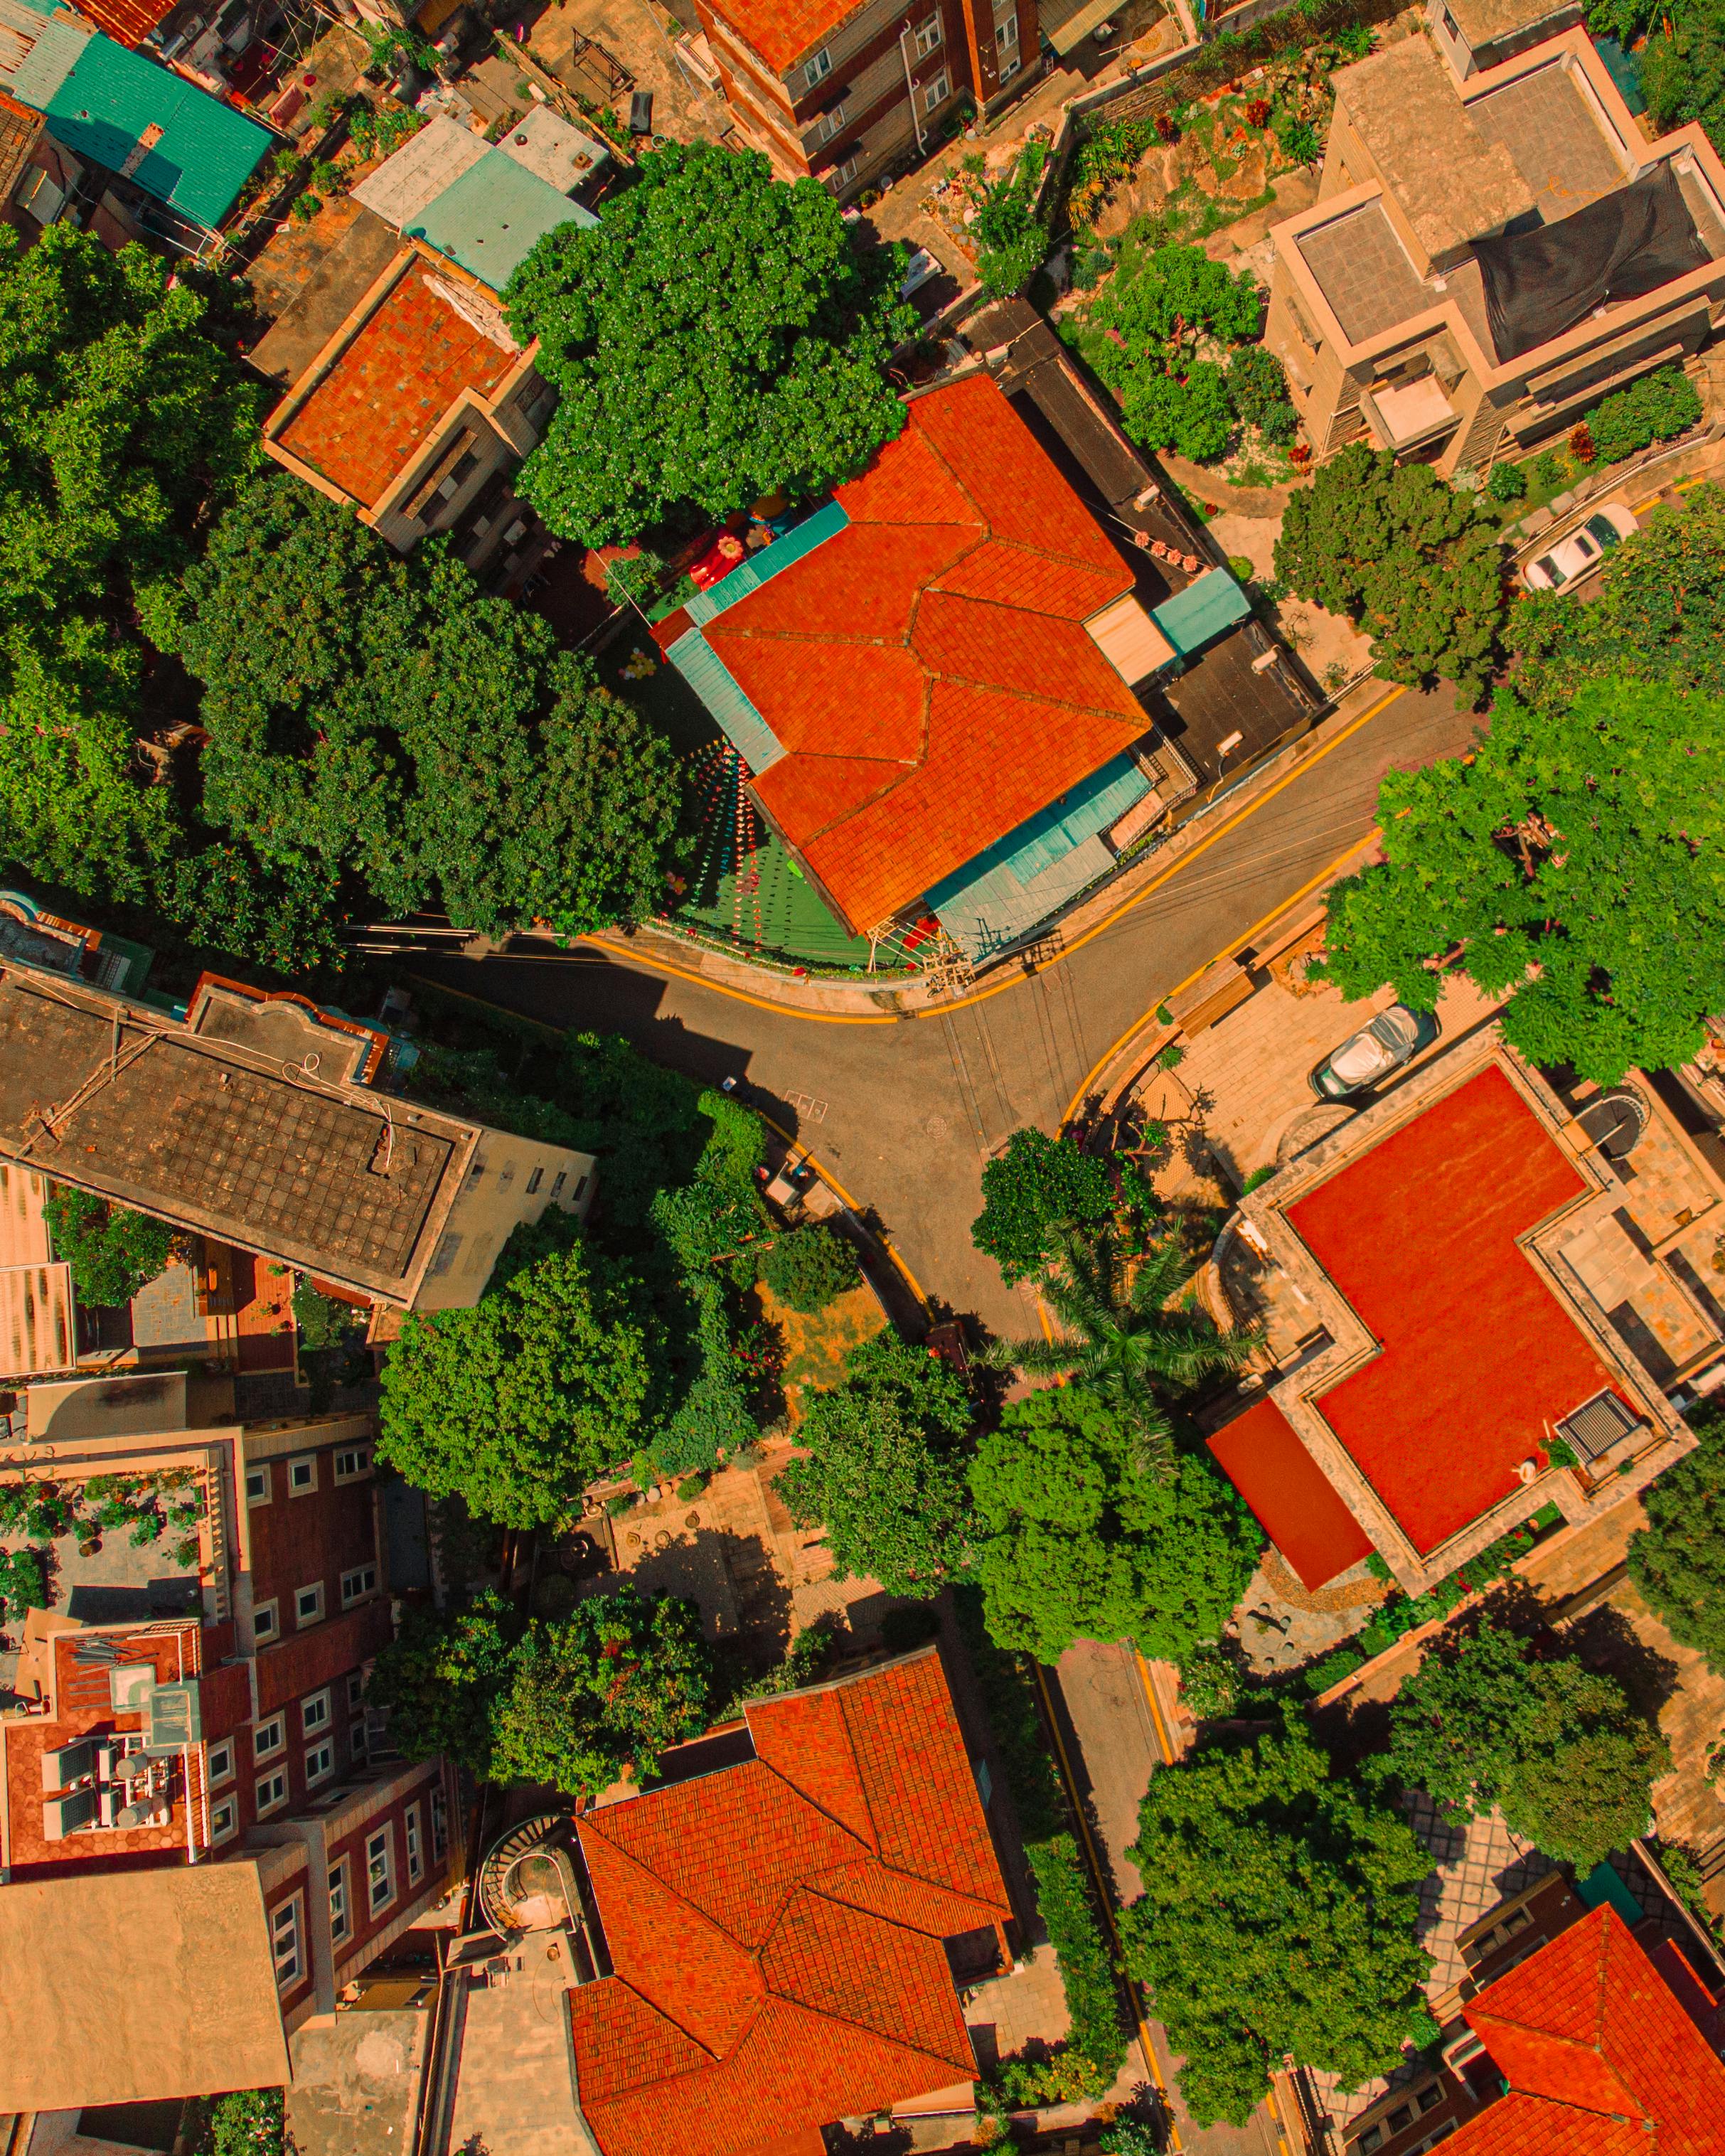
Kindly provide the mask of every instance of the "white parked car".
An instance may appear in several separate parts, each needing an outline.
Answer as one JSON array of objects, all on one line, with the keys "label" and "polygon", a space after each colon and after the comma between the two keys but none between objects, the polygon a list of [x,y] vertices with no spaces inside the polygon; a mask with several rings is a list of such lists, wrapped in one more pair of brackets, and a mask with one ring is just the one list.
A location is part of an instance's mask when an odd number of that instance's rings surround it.
[{"label": "white parked car", "polygon": [[1625,504],[1614,501],[1604,505],[1547,551],[1529,562],[1522,572],[1524,583],[1530,590],[1562,592],[1596,569],[1606,552],[1638,529],[1638,520]]}]

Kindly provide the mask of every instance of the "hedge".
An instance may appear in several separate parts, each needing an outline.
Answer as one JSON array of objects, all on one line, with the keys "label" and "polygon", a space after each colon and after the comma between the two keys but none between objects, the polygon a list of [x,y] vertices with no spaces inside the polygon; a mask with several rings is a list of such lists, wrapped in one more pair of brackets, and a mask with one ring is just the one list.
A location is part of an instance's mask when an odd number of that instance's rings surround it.
[{"label": "hedge", "polygon": [[1612,465],[1650,447],[1653,442],[1674,439],[1697,423],[1703,409],[1697,392],[1680,367],[1671,365],[1604,398],[1586,418],[1598,464]]},{"label": "hedge", "polygon": [[1024,1839],[1025,1853],[1036,1887],[1039,1908],[1059,1965],[1070,2020],[1067,2051],[1086,2061],[1092,2070],[1088,2093],[1098,2096],[1111,2084],[1127,2054],[1117,1967],[1075,1836],[1067,1829],[1065,1794],[1048,1753],[1027,1661],[996,1646],[985,1632],[978,1590],[963,1587],[953,1594],[958,1626],[968,1647]]}]

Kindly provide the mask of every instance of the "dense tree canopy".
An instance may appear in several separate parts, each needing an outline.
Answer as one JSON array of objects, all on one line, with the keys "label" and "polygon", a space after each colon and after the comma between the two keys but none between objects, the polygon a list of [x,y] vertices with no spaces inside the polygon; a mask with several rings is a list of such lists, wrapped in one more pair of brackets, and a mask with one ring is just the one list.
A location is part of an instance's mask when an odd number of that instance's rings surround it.
[{"label": "dense tree canopy", "polygon": [[1653,1483],[1645,1496],[1647,1525],[1631,1538],[1627,1554],[1630,1573],[1645,1599],[1680,1642],[1701,1652],[1715,1671],[1725,1676],[1725,1415],[1712,1410],[1700,1424],[1698,1447]]},{"label": "dense tree canopy", "polygon": [[1378,670],[1391,680],[1415,685],[1447,678],[1465,703],[1480,698],[1495,668],[1504,612],[1504,559],[1497,525],[1476,495],[1452,489],[1424,464],[1398,465],[1391,455],[1352,443],[1319,467],[1311,485],[1296,490],[1289,501],[1274,552],[1275,573],[1300,596],[1354,621],[1370,639]]},{"label": "dense tree canopy", "polygon": [[1538,1065],[1566,1062],[1604,1085],[1630,1069],[1680,1065],[1700,1046],[1704,1017],[1725,1004],[1725,704],[1653,685],[1604,682],[1584,685],[1570,703],[1534,705],[1500,691],[1489,732],[1473,755],[1384,778],[1378,811],[1386,861],[1337,885],[1330,893],[1327,969],[1350,998],[1367,994],[1387,980],[1411,1007],[1433,1009],[1441,982],[1433,963],[1458,943],[1464,970],[1488,993],[1515,989],[1504,1020],[1507,1036]]},{"label": "dense tree canopy", "polygon": [[793,1459],[778,1480],[778,1490],[798,1527],[825,1526],[839,1573],[874,1578],[892,1594],[932,1596],[964,1567],[969,1505],[959,1446],[968,1435],[973,1414],[962,1381],[939,1360],[886,1334],[864,1342],[850,1353],[844,1383],[811,1399],[796,1436],[809,1455]]},{"label": "dense tree canopy", "polygon": [[540,340],[539,368],[562,393],[546,439],[522,468],[522,489],[553,531],[593,544],[634,540],[679,511],[721,518],[775,490],[810,495],[860,470],[903,425],[902,408],[883,371],[892,348],[916,326],[896,289],[905,272],[902,247],[858,250],[832,194],[817,181],[776,182],[765,157],[698,145],[670,145],[643,157],[629,187],[611,198],[597,227],[562,226],[542,241],[511,278],[506,296],[516,335]]},{"label": "dense tree canopy", "polygon": [[1089,1237],[1068,1228],[1056,1233],[1062,1262],[1042,1283],[1041,1294],[1060,1328],[1053,1338],[992,1342],[985,1359],[993,1367],[1036,1375],[1069,1377],[1091,1397],[1106,1407],[1131,1437],[1132,1472],[1169,1476],[1173,1471],[1173,1428],[1164,1404],[1209,1376],[1239,1368],[1255,1344],[1255,1335],[1242,1331],[1224,1335],[1183,1291],[1200,1266],[1170,1237],[1135,1257],[1125,1253],[1111,1229]]},{"label": "dense tree canopy", "polygon": [[1052,1137],[1033,1126],[1014,1131],[1002,1155],[984,1163],[981,1174],[984,1208],[972,1226],[974,1246],[994,1259],[1009,1286],[1036,1276],[1053,1262],[1059,1252],[1058,1232],[1065,1228],[1093,1229],[1111,1220],[1117,1203],[1113,1172],[1106,1160],[1086,1153],[1077,1143],[1064,1135]]},{"label": "dense tree canopy", "polygon": [[776,1234],[762,1265],[762,1275],[772,1293],[789,1310],[806,1314],[817,1313],[858,1284],[860,1276],[855,1247],[830,1227],[815,1223]]},{"label": "dense tree canopy", "polygon": [[379,1408],[379,1455],[434,1496],[459,1494],[475,1514],[519,1529],[545,1524],[563,1516],[596,1475],[629,1457],[649,1432],[661,1395],[665,1342],[657,1313],[629,1270],[585,1245],[572,1218],[552,1209],[537,1225],[518,1229],[500,1257],[489,1288],[475,1307],[408,1315],[384,1365]]},{"label": "dense tree canopy", "polygon": [[[1262,295],[1250,275],[1232,272],[1194,245],[1169,244],[1137,259],[1128,254],[1091,311],[1090,327],[1101,335],[1085,346],[1101,377],[1121,397],[1125,431],[1153,450],[1172,448],[1195,461],[1213,460],[1226,449],[1237,416],[1257,425],[1270,415],[1275,439],[1286,439],[1293,429],[1279,365],[1268,355],[1235,374],[1219,363],[1230,346],[1248,346],[1257,338],[1262,319]],[[1237,378],[1241,394],[1230,393]]]},{"label": "dense tree canopy", "polygon": [[191,557],[199,522],[256,460],[260,394],[208,331],[208,303],[183,271],[170,286],[169,264],[136,245],[112,254],[90,236],[59,223],[28,251],[0,224],[0,850],[81,895],[146,902],[178,842],[174,788],[152,783],[136,745],[176,717],[153,698],[154,655],[136,632],[137,602],[177,577]]},{"label": "dense tree canopy", "polygon": [[1146,1655],[1172,1660],[1219,1635],[1252,1575],[1263,1538],[1241,1499],[1200,1451],[1183,1452],[1173,1477],[1162,1482],[1133,1473],[1132,1433],[1112,1412],[1078,1387],[1040,1391],[1004,1409],[999,1429],[982,1439],[968,1472],[976,1515],[973,1574],[982,1589],[987,1628],[996,1642],[1053,1664],[1076,1637],[1133,1640]]},{"label": "dense tree canopy", "polygon": [[712,1658],[695,1603],[676,1598],[649,1598],[628,1580],[611,1592],[584,1598],[560,1623],[531,1625],[516,1653],[511,1681],[496,1709],[491,1778],[540,1783],[575,1799],[591,1798],[621,1778],[644,1779],[660,1750],[702,1731],[712,1693]]},{"label": "dense tree canopy", "polygon": [[1434,2032],[1420,1992],[1430,1958],[1415,1942],[1419,1885],[1431,1871],[1431,1856],[1395,1810],[1371,1799],[1340,1775],[1291,1707],[1281,1728],[1246,1741],[1206,1745],[1175,1769],[1154,1774],[1141,1808],[1138,1840],[1129,1851],[1146,1892],[1119,1919],[1129,1969],[1147,1986],[1173,2052],[1186,2056],[1179,2077],[1184,2098],[1198,2122],[1245,2124],[1285,2053],[1353,2087],[1399,2064],[1405,2041],[1426,2042]]},{"label": "dense tree canopy", "polygon": [[1615,1678],[1590,1671],[1573,1655],[1537,1659],[1524,1640],[1487,1620],[1471,1635],[1439,1642],[1399,1691],[1392,1710],[1390,1743],[1378,1763],[1399,1782],[1469,1811],[1498,1806],[1508,1825],[1551,1856],[1587,1872],[1609,1851],[1647,1830],[1651,1782],[1671,1763],[1666,1743],[1635,1710]]},{"label": "dense tree canopy", "polygon": [[543,620],[483,591],[436,540],[403,562],[347,511],[283,475],[253,484],[214,527],[204,557],[149,611],[152,631],[204,685],[198,716],[209,737],[201,758],[203,819],[272,889],[300,895],[301,934],[309,939],[361,906],[393,916],[440,902],[457,924],[495,933],[544,919],[567,934],[642,916],[657,902],[675,827],[680,793],[673,753],[629,706],[600,688],[587,660],[560,651]]},{"label": "dense tree canopy", "polygon": [[69,1185],[54,1185],[44,1209],[57,1256],[69,1265],[79,1301],[93,1307],[128,1303],[142,1286],[158,1277],[169,1264],[174,1231],[157,1219],[113,1205]]},{"label": "dense tree canopy", "polygon": [[366,1688],[368,1702],[388,1712],[391,1740],[410,1761],[444,1754],[483,1779],[490,1779],[495,1714],[512,1675],[515,1655],[524,1626],[514,1609],[500,1594],[487,1589],[461,1608],[440,1612],[420,1603],[405,1607],[396,1636],[379,1650]]}]

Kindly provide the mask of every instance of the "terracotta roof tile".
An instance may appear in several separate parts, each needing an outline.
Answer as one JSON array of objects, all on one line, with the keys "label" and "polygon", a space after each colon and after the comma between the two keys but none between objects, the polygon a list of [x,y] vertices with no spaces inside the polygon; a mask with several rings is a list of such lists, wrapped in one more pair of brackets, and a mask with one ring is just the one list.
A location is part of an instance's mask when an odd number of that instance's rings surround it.
[{"label": "terracotta roof tile", "polygon": [[362,506],[372,509],[441,427],[457,398],[466,390],[491,397],[521,358],[519,352],[506,352],[446,304],[418,267],[407,269],[277,437],[283,446]]},{"label": "terracotta roof tile", "polygon": [[1447,2145],[1451,2156],[1607,2156],[1638,2149],[1643,2156],[1719,2156],[1725,2148],[1725,2068],[1620,1917],[1608,1905],[1593,1912],[1468,2003],[1464,2015],[1510,2086],[1510,2093],[1461,2129]]},{"label": "terracotta roof tile", "polygon": [[[572,2032],[581,2107],[603,2156],[820,2156],[820,2126],[938,2089],[968,2087],[975,2068],[942,1940],[1007,1917],[1009,1905],[937,1656],[931,1652],[906,1663],[748,1711],[757,1758],[583,1815],[578,1828],[615,1975],[571,1994]],[[869,1845],[877,1825],[900,1869],[880,1863]],[[701,1909],[731,1935],[723,1940],[696,1913]],[[693,2041],[697,2025],[712,2038],[711,2051]]]},{"label": "terracotta roof tile", "polygon": [[[993,382],[978,374],[911,402],[904,433],[837,496],[851,523],[716,618],[706,638],[788,753],[757,778],[760,802],[855,930],[865,931],[892,915],[1129,748],[1151,721],[1081,624],[1132,588],[1128,567]],[[883,793],[863,764],[903,761],[897,781]],[[931,720],[920,745],[911,731],[926,706]]]}]

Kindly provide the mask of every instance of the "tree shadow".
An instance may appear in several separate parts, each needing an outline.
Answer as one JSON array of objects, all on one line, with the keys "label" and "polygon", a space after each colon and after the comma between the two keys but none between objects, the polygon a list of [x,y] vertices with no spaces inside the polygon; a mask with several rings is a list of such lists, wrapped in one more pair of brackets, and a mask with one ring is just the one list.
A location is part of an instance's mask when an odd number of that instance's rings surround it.
[{"label": "tree shadow", "polygon": [[1661,1712],[1678,1690],[1680,1674],[1677,1665],[1641,1638],[1627,1614],[1608,1601],[1563,1625],[1558,1635],[1566,1649],[1578,1655],[1590,1668],[1613,1676],[1620,1681],[1638,1713],[1656,1726]]},{"label": "tree shadow", "polygon": [[673,1596],[693,1601],[701,1609],[704,1633],[717,1645],[739,1656],[754,1671],[763,1672],[781,1663],[790,1644],[792,1596],[770,1546],[760,1535],[745,1535],[703,1522],[696,1505],[673,1502],[668,1507],[626,1512],[614,1525],[619,1570],[647,1594]]}]

